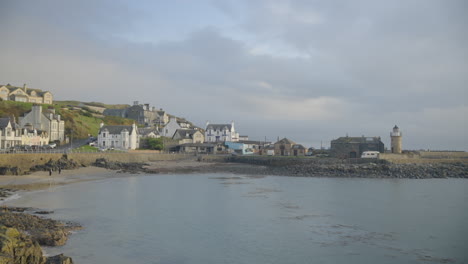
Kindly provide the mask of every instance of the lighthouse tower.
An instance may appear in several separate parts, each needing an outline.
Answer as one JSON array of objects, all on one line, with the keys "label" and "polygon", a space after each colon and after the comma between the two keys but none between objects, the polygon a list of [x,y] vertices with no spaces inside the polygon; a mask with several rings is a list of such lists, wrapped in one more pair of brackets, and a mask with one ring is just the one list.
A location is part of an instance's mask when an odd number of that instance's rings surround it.
[{"label": "lighthouse tower", "polygon": [[391,152],[397,154],[401,154],[402,152],[402,134],[399,129],[398,126],[395,125],[392,132],[390,133],[391,141]]}]

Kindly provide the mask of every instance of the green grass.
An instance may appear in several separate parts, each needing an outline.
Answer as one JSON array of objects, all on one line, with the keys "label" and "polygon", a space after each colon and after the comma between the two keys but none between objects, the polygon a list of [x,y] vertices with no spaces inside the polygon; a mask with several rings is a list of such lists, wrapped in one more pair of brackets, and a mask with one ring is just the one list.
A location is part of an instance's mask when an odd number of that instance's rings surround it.
[{"label": "green grass", "polygon": [[[65,135],[69,136],[73,133],[73,138],[78,139],[86,138],[90,135],[96,136],[99,130],[101,121],[102,122],[107,125],[131,125],[134,121],[130,119],[120,118],[121,117],[106,116],[103,118],[99,118],[93,117],[91,112],[86,110],[73,110],[68,106],[77,106],[82,103],[78,101],[54,101],[54,105],[42,105],[44,111],[50,107],[55,108],[56,114],[60,114],[63,121],[65,121]],[[11,101],[0,101],[0,117],[9,117],[14,116],[17,122],[19,121],[19,117],[32,110],[32,103],[27,103]]]},{"label": "green grass", "polygon": [[87,145],[84,145],[78,148],[74,149],[74,151],[87,152],[97,152],[99,148]]}]

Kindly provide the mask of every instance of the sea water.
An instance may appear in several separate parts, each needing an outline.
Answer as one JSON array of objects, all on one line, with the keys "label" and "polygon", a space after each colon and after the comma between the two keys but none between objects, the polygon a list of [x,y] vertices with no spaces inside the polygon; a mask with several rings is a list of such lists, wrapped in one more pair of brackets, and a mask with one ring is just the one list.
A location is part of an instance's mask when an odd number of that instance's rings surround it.
[{"label": "sea water", "polygon": [[194,263],[198,264],[221,263],[239,264],[246,263],[421,263],[468,263],[468,180],[458,179],[428,179],[424,180],[392,179],[309,178],[269,176],[260,178],[227,174],[192,174],[188,175],[140,175],[60,186],[55,186],[43,191],[24,194],[9,204],[29,206],[55,211],[52,218],[80,223],[84,228],[71,236],[66,246],[46,249],[48,254],[62,253],[72,257],[76,263],[146,264],[150,263],[173,264]]}]

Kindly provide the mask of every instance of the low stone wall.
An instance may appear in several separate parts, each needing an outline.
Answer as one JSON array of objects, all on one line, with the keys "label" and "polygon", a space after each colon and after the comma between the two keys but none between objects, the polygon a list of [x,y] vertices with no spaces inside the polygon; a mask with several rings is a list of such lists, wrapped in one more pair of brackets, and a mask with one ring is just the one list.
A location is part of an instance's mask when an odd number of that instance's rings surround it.
[{"label": "low stone wall", "polygon": [[[133,152],[126,153],[122,152],[97,152],[95,153],[73,153],[67,154],[68,158],[82,165],[88,166],[95,162],[99,158],[104,158],[110,161],[126,163],[158,161],[189,159],[194,159],[196,156],[185,154],[163,154],[152,152]],[[0,167],[19,167],[20,173],[28,171],[32,167],[45,164],[50,160],[58,160],[65,154],[59,153],[31,153],[25,154],[0,154]]]},{"label": "low stone wall", "polygon": [[99,158],[104,158],[109,161],[127,163],[141,162],[160,161],[190,159],[195,157],[193,155],[177,154],[170,154],[150,153],[146,153],[130,152],[128,153],[73,153],[68,155],[69,159],[72,159],[86,166],[91,164],[95,162]]},{"label": "low stone wall", "polygon": [[402,154],[382,153],[379,155],[379,159],[386,160],[392,163],[399,164],[407,164],[412,163],[417,164],[440,163],[452,163],[457,162],[468,163],[468,152],[420,152],[418,153]]},{"label": "low stone wall", "polygon": [[56,153],[43,153],[39,154],[0,154],[0,167],[8,167],[6,166],[14,167],[18,167],[22,171],[28,171],[32,167],[38,165],[42,165],[46,163],[51,159],[54,160],[58,160],[64,154]]}]

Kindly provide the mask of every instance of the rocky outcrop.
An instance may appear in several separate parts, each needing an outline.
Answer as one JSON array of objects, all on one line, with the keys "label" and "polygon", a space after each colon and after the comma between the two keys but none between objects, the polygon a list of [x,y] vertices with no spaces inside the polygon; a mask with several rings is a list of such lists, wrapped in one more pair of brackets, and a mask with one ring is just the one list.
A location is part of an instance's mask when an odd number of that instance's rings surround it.
[{"label": "rocky outcrop", "polygon": [[51,170],[56,171],[60,169],[68,169],[66,170],[75,169],[81,167],[83,166],[72,159],[68,159],[68,157],[65,153],[60,159],[56,160],[54,160],[50,159],[47,163],[40,165],[36,165],[30,168],[30,171],[46,171]]},{"label": "rocky outcrop", "polygon": [[59,246],[64,245],[68,238],[69,232],[81,228],[77,225],[67,224],[54,220],[41,218],[37,216],[24,213],[18,213],[4,210],[4,211],[0,213],[0,225],[10,228],[14,228],[29,234],[33,242],[36,242],[44,246]]},{"label": "rocky outcrop", "polygon": [[73,264],[73,262],[71,258],[63,255],[64,254],[62,254],[47,258],[47,260],[45,264]]},{"label": "rocky outcrop", "polygon": [[42,253],[41,245],[48,246],[59,246],[64,244],[68,237],[69,231],[79,229],[79,226],[71,224],[65,224],[61,222],[49,219],[42,218],[22,212],[32,209],[31,208],[11,207],[5,207],[0,214],[0,264],[73,264],[72,259],[61,254],[53,257],[44,257]]},{"label": "rocky outcrop", "polygon": [[21,174],[21,169],[19,167],[13,166],[15,167],[9,166],[2,166],[4,167],[0,167],[0,175],[17,175]]},{"label": "rocky outcrop", "polygon": [[98,167],[100,167],[113,170],[121,170],[122,172],[135,173],[141,172],[145,172],[145,168],[143,167],[147,165],[148,164],[135,162],[126,163],[114,161],[110,161],[107,159],[103,158],[99,158],[91,165]]},{"label": "rocky outcrop", "polygon": [[1,225],[0,230],[0,243],[1,249],[0,260],[0,264],[46,264],[46,258],[42,255],[42,250],[38,243],[33,241],[31,238],[14,228],[9,228]]},{"label": "rocky outcrop", "polygon": [[0,226],[0,264],[73,264],[72,259],[61,254],[53,257],[45,257],[39,243],[33,241],[30,236],[21,232],[17,229]]}]

